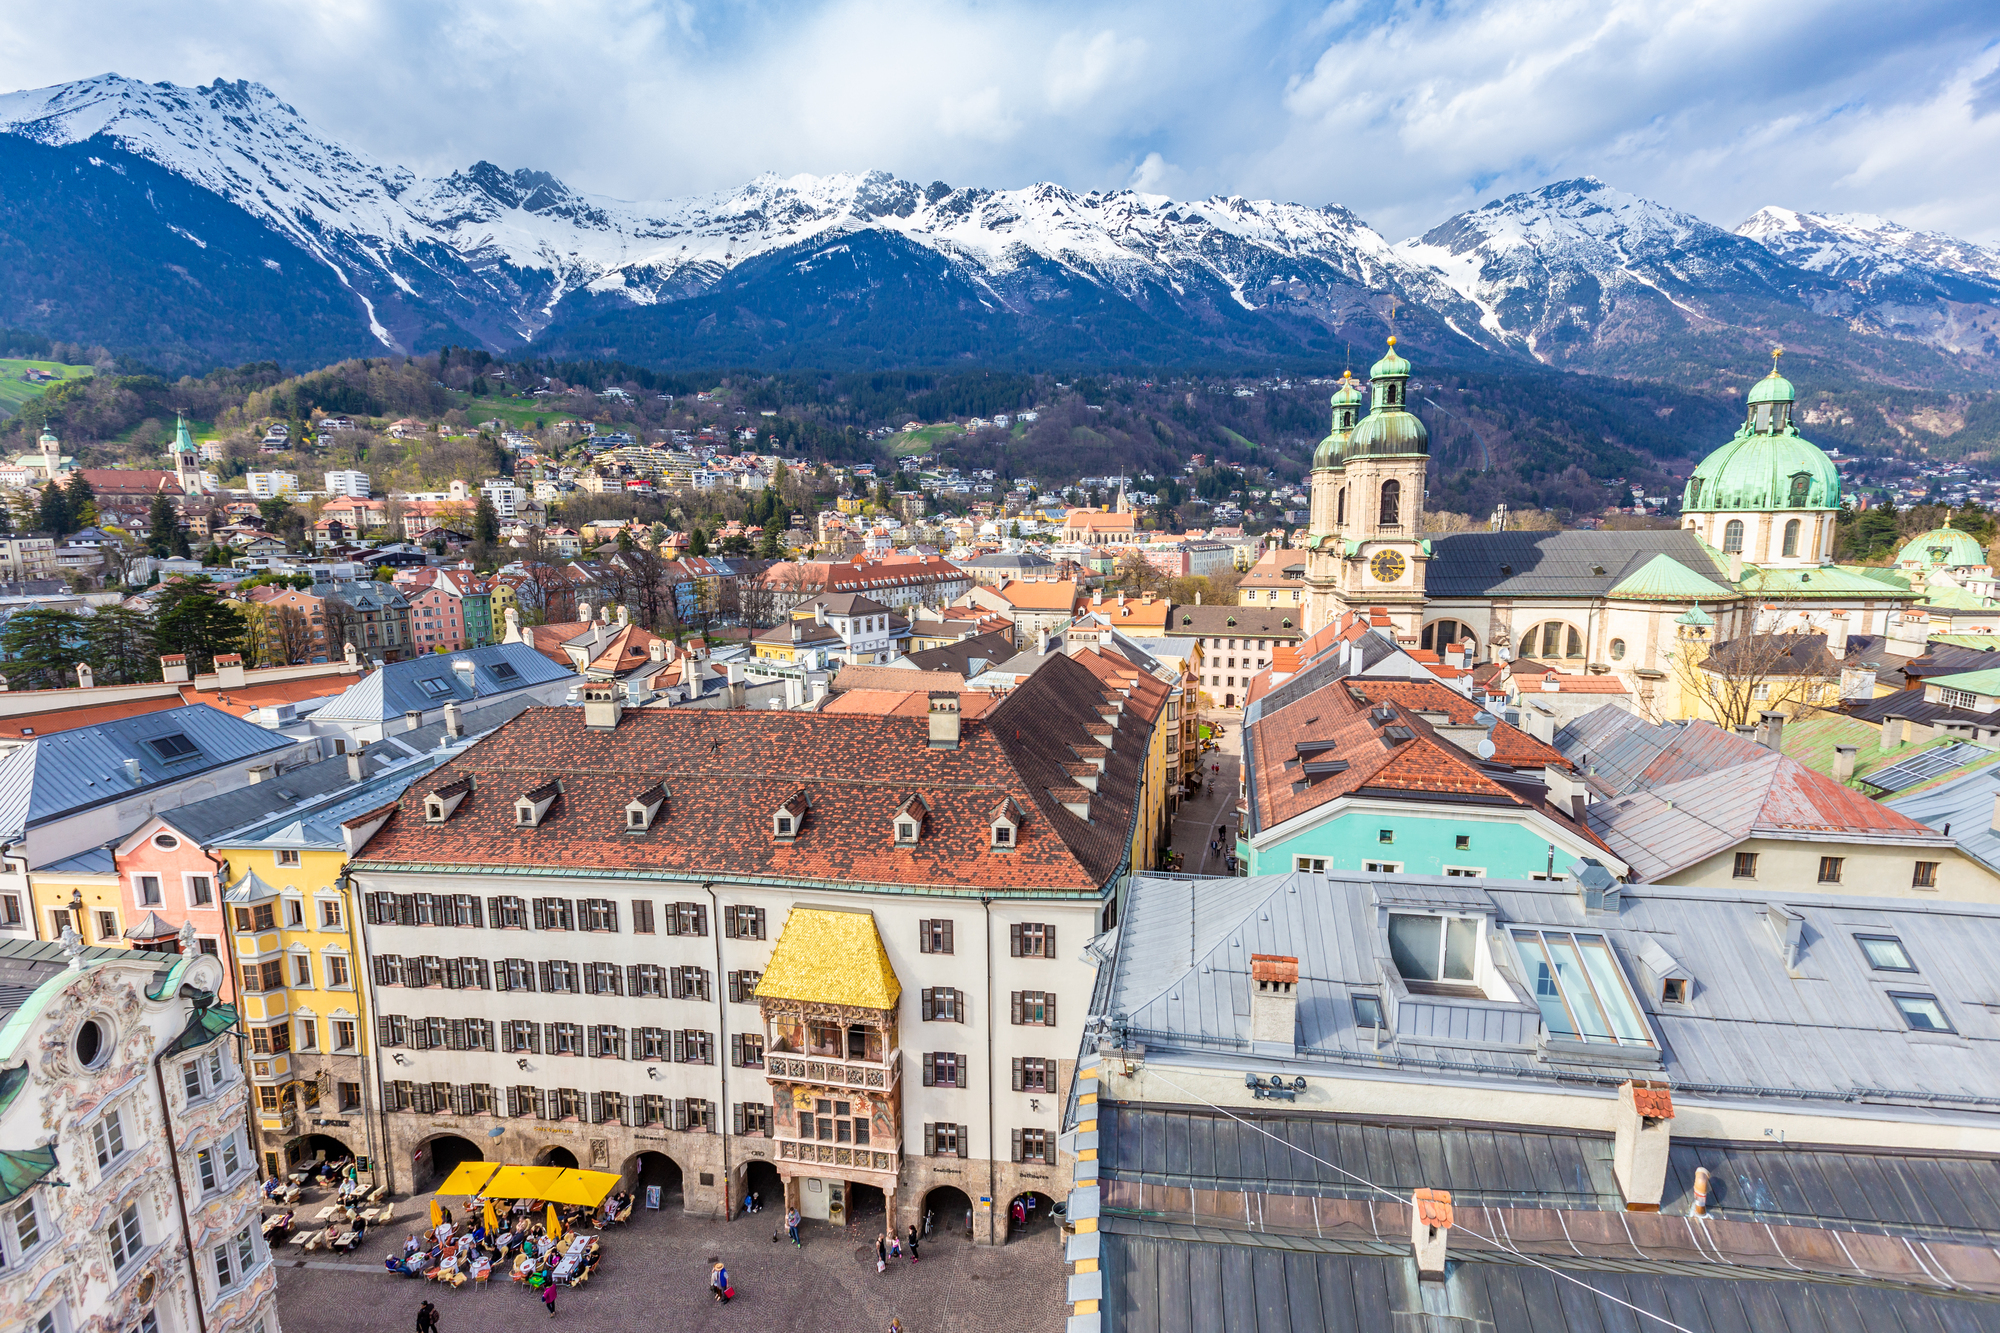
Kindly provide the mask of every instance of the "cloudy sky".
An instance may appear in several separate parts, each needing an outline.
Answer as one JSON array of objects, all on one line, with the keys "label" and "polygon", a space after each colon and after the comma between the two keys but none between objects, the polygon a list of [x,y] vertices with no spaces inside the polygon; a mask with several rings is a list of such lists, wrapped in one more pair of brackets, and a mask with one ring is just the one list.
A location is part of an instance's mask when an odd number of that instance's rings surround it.
[{"label": "cloudy sky", "polygon": [[755,174],[884,169],[921,181],[1012,187],[1047,178],[1077,189],[1135,187],[1182,196],[1221,193],[1348,205],[1395,240],[1498,195],[1588,173],[1731,227],[1761,205],[1875,213],[1993,243],[2000,231],[2000,4],[1977,0],[1345,0],[1330,3],[1055,0],[246,0],[69,0],[58,19],[43,5],[0,8],[0,88],[31,88],[105,72],[192,85],[220,77],[262,82],[350,147],[431,174],[479,160],[551,170],[579,188],[625,198],[657,198],[735,185]]}]

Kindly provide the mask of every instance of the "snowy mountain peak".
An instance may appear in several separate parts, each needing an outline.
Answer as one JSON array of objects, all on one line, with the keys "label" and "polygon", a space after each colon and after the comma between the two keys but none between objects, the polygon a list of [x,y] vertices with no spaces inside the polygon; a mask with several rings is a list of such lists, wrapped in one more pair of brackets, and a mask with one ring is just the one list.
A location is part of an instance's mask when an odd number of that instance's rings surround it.
[{"label": "snowy mountain peak", "polygon": [[1939,232],[1916,230],[1876,215],[1855,213],[1812,213],[1772,206],[1761,209],[1736,228],[1738,234],[1755,240],[1799,268],[1845,280],[1867,281],[1887,277],[1942,280],[1958,279],[2000,289],[2000,253]]}]

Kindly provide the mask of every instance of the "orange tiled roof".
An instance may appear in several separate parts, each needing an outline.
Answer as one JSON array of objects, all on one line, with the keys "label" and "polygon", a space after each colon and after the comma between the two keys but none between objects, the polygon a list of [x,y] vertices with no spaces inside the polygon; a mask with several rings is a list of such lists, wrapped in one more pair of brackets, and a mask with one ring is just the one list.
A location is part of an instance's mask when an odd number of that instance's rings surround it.
[{"label": "orange tiled roof", "polygon": [[[819,711],[826,712],[924,718],[928,717],[930,689],[896,690],[872,688],[847,689],[829,698]],[[983,691],[971,691],[959,693],[961,722],[982,717],[997,704],[1001,696]]]},{"label": "orange tiled roof", "polygon": [[[1454,725],[1471,725],[1481,708],[1479,704],[1440,682],[1353,677],[1342,682],[1351,691],[1358,692],[1370,703],[1396,703],[1414,711],[1441,712],[1447,714]],[[1504,721],[1497,721],[1488,733],[1495,746],[1494,761],[1517,769],[1553,765],[1567,770],[1571,765],[1561,752]]]}]

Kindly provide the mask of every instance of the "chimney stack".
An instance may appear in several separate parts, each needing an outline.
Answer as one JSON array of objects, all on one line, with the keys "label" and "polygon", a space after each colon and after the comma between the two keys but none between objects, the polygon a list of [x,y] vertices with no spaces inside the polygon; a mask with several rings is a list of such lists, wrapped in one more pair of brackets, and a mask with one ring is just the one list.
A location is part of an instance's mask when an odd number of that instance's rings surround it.
[{"label": "chimney stack", "polygon": [[422,710],[411,709],[404,712],[405,731],[413,731],[419,729],[422,724]]},{"label": "chimney stack", "polygon": [[216,688],[221,689],[243,688],[246,684],[246,674],[241,654],[222,654],[215,657]]},{"label": "chimney stack", "polygon": [[737,662],[732,662],[726,665],[726,688],[725,707],[734,709],[747,707],[747,685],[742,664]]},{"label": "chimney stack", "polygon": [[140,761],[135,758],[127,758],[123,762],[129,780],[135,786],[139,785],[144,781]]},{"label": "chimney stack", "polygon": [[1837,662],[1846,656],[1848,643],[1849,615],[1843,611],[1833,611],[1829,617],[1827,632],[1827,651]]},{"label": "chimney stack", "polygon": [[1588,786],[1571,771],[1554,765],[1544,767],[1543,775],[1550,803],[1579,823],[1585,821],[1589,795]]},{"label": "chimney stack", "polygon": [[351,783],[358,783],[363,780],[365,774],[362,749],[358,743],[354,748],[350,749],[345,756],[348,779]]},{"label": "chimney stack", "polygon": [[1445,1279],[1448,1233],[1453,1223],[1453,1211],[1450,1192],[1442,1190],[1421,1188],[1414,1191],[1411,1204],[1412,1241],[1415,1261],[1420,1282],[1441,1282]]},{"label": "chimney stack", "polygon": [[163,681],[168,684],[189,683],[190,673],[187,657],[183,654],[171,654],[161,656],[160,661],[163,673]]},{"label": "chimney stack", "polygon": [[616,728],[623,713],[616,684],[611,682],[593,682],[584,686],[581,693],[585,728],[595,729]]},{"label": "chimney stack", "polygon": [[463,729],[459,705],[454,701],[446,704],[443,710],[443,717],[446,734],[449,738],[456,739],[463,735]]},{"label": "chimney stack", "polygon": [[1900,717],[1890,717],[1885,719],[1880,728],[1880,748],[1885,751],[1893,750],[1903,743],[1907,726],[1907,720]]},{"label": "chimney stack", "polygon": [[1613,1172],[1628,1211],[1658,1212],[1663,1197],[1671,1137],[1671,1124],[1674,1114],[1669,1087],[1664,1081],[1628,1080],[1620,1086],[1618,1108],[1615,1114]]},{"label": "chimney stack", "polygon": [[1843,783],[1849,782],[1853,778],[1856,766],[1858,747],[1853,745],[1836,745],[1832,776],[1837,781]]},{"label": "chimney stack", "polygon": [[656,638],[649,643],[649,661],[656,663],[661,663],[667,661],[667,651],[668,645],[666,641]]},{"label": "chimney stack", "polygon": [[1785,723],[1785,715],[1778,711],[1762,711],[1760,715],[1759,739],[1764,746],[1774,752],[1782,752],[1782,736]]},{"label": "chimney stack", "polygon": [[961,700],[955,692],[935,691],[928,695],[928,744],[930,749],[953,750],[959,748],[961,733]]},{"label": "chimney stack", "polygon": [[587,600],[578,600],[578,617],[581,622],[588,623],[593,622],[593,611],[592,604]]},{"label": "chimney stack", "polygon": [[1297,985],[1299,974],[1298,959],[1293,956],[1251,954],[1251,1049],[1253,1054],[1290,1057],[1296,1054]]},{"label": "chimney stack", "polygon": [[1740,552],[1730,553],[1729,568],[1729,579],[1732,584],[1738,583],[1742,580],[1743,559]]},{"label": "chimney stack", "polygon": [[94,683],[94,674],[88,663],[78,662],[76,666],[76,672],[79,688],[86,689],[92,688]]}]

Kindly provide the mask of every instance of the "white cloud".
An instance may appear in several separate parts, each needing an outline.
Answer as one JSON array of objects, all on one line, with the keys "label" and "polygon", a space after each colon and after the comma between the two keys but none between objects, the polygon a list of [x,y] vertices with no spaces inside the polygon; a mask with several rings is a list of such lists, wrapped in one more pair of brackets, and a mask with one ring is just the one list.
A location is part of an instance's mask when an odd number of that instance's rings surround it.
[{"label": "white cloud", "polygon": [[243,76],[269,85],[331,135],[377,157],[434,174],[480,159],[552,171],[579,188],[635,199],[732,186],[757,173],[886,169],[917,179],[1007,187],[1049,178],[1078,189],[1131,187],[1187,195],[1216,192],[1346,204],[1397,237],[1502,193],[1588,172],[1729,226],[1762,204],[1868,211],[1999,241],[2000,10],[1973,0],[1637,0],[1247,0],[1225,5],[1183,0],[800,0],[793,4],[623,0],[216,0],[198,7],[163,7],[139,0],[72,0],[60,25],[23,6],[0,10],[0,87],[32,87],[107,71],[186,84]]}]

